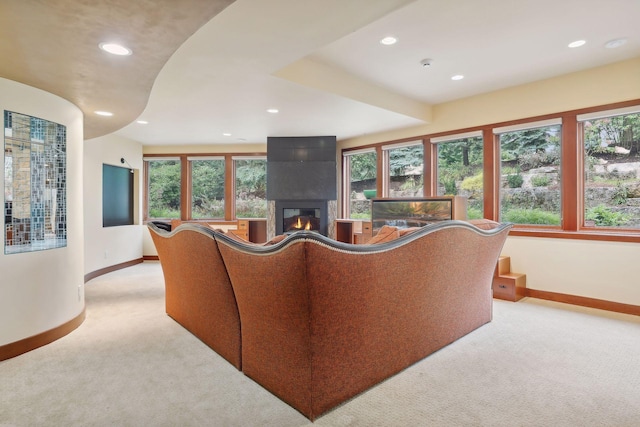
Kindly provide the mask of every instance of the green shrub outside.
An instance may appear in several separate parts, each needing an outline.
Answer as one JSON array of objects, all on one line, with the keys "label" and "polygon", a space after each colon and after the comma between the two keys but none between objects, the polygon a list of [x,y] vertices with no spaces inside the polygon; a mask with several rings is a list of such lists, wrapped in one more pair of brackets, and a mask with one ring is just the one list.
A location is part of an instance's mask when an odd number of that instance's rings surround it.
[{"label": "green shrub outside", "polygon": [[502,212],[502,220],[505,222],[510,222],[516,224],[552,225],[560,225],[560,215],[558,214],[538,209],[513,209]]},{"label": "green shrub outside", "polygon": [[518,188],[522,187],[524,181],[523,177],[519,174],[513,174],[507,176],[507,183],[510,188]]},{"label": "green shrub outside", "polygon": [[469,192],[474,196],[483,193],[483,173],[481,172],[473,176],[470,176],[464,179],[460,185],[461,189]]},{"label": "green shrub outside", "polygon": [[483,213],[481,209],[472,207],[468,207],[467,212],[467,216],[469,220],[474,219],[482,219],[483,217]]},{"label": "green shrub outside", "polygon": [[547,187],[551,181],[551,179],[547,176],[536,176],[532,177],[531,182],[534,187]]},{"label": "green shrub outside", "polygon": [[371,220],[371,214],[369,213],[352,213],[351,216],[352,219],[358,219]]},{"label": "green shrub outside", "polygon": [[629,219],[629,216],[622,213],[612,211],[611,209],[602,204],[587,210],[585,216],[586,220],[594,221],[596,226],[612,227],[621,226],[627,223]]},{"label": "green shrub outside", "polygon": [[180,218],[180,210],[175,210],[164,208],[151,208],[149,214],[149,218],[167,219],[174,218]]}]

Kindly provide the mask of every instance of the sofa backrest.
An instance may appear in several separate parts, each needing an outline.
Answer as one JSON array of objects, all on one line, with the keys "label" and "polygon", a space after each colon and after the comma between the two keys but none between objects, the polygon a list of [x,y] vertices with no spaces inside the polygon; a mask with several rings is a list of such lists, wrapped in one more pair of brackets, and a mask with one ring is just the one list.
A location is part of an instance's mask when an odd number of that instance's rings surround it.
[{"label": "sofa backrest", "polygon": [[216,235],[220,251],[231,278],[242,321],[242,366],[245,373],[311,419],[448,344],[491,320],[492,300],[491,282],[497,260],[511,225],[500,225],[492,230],[483,230],[461,221],[448,221],[423,228],[389,242],[372,245],[354,245],[338,242],[313,232],[299,232],[272,246],[255,246],[238,243],[223,235]]},{"label": "sofa backrest", "polygon": [[232,286],[214,236],[215,232],[207,227],[193,224],[182,224],[170,232],[162,230],[150,222],[148,227],[156,248],[161,263],[165,281],[166,301],[166,313],[239,369],[241,369],[241,348],[240,319]]}]

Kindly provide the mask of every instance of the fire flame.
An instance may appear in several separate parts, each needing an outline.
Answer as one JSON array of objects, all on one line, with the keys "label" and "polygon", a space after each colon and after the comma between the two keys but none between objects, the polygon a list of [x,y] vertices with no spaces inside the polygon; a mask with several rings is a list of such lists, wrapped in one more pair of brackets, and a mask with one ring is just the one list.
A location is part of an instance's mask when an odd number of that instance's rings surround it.
[{"label": "fire flame", "polygon": [[306,220],[304,224],[302,222],[300,217],[298,217],[295,225],[294,228],[300,230],[304,229],[305,230],[311,230],[311,222],[310,220]]}]

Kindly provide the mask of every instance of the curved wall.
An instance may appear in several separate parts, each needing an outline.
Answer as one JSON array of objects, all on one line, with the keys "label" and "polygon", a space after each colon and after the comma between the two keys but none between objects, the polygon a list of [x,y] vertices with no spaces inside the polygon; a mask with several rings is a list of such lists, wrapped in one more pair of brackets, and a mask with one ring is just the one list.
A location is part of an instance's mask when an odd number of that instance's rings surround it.
[{"label": "curved wall", "polygon": [[[68,231],[66,247],[41,251],[4,255],[4,232],[0,238],[2,245],[0,252],[0,346],[27,339],[63,325],[79,317],[84,311],[83,265],[84,247],[82,196],[83,117],[79,108],[67,101],[52,94],[12,81],[0,78],[0,111],[9,110],[55,122],[67,126],[67,223]],[[4,172],[0,177],[0,186],[4,189]],[[0,222],[4,231],[4,216],[1,215]]]},{"label": "curved wall", "polygon": [[[84,269],[85,275],[110,267],[129,262],[142,259],[143,233],[148,234],[142,222],[142,168],[143,164],[142,155],[142,145],[138,142],[113,134],[84,141],[84,201],[84,222],[85,226]],[[120,162],[121,157],[125,159],[134,170],[134,225],[127,225],[111,227],[103,227],[102,176],[102,164],[108,164],[118,166],[128,166]]]}]

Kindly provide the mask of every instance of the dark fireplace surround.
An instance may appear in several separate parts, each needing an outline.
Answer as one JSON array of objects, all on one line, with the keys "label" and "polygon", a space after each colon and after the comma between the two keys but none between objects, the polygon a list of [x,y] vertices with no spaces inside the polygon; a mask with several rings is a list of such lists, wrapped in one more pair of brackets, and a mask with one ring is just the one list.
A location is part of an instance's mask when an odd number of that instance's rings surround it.
[{"label": "dark fireplace surround", "polygon": [[316,136],[314,137],[267,137],[267,200],[275,204],[274,223],[270,228],[278,235],[297,230],[298,217],[304,230],[307,221],[311,224],[309,228],[328,237],[329,233],[328,202],[337,200],[336,136]]}]

